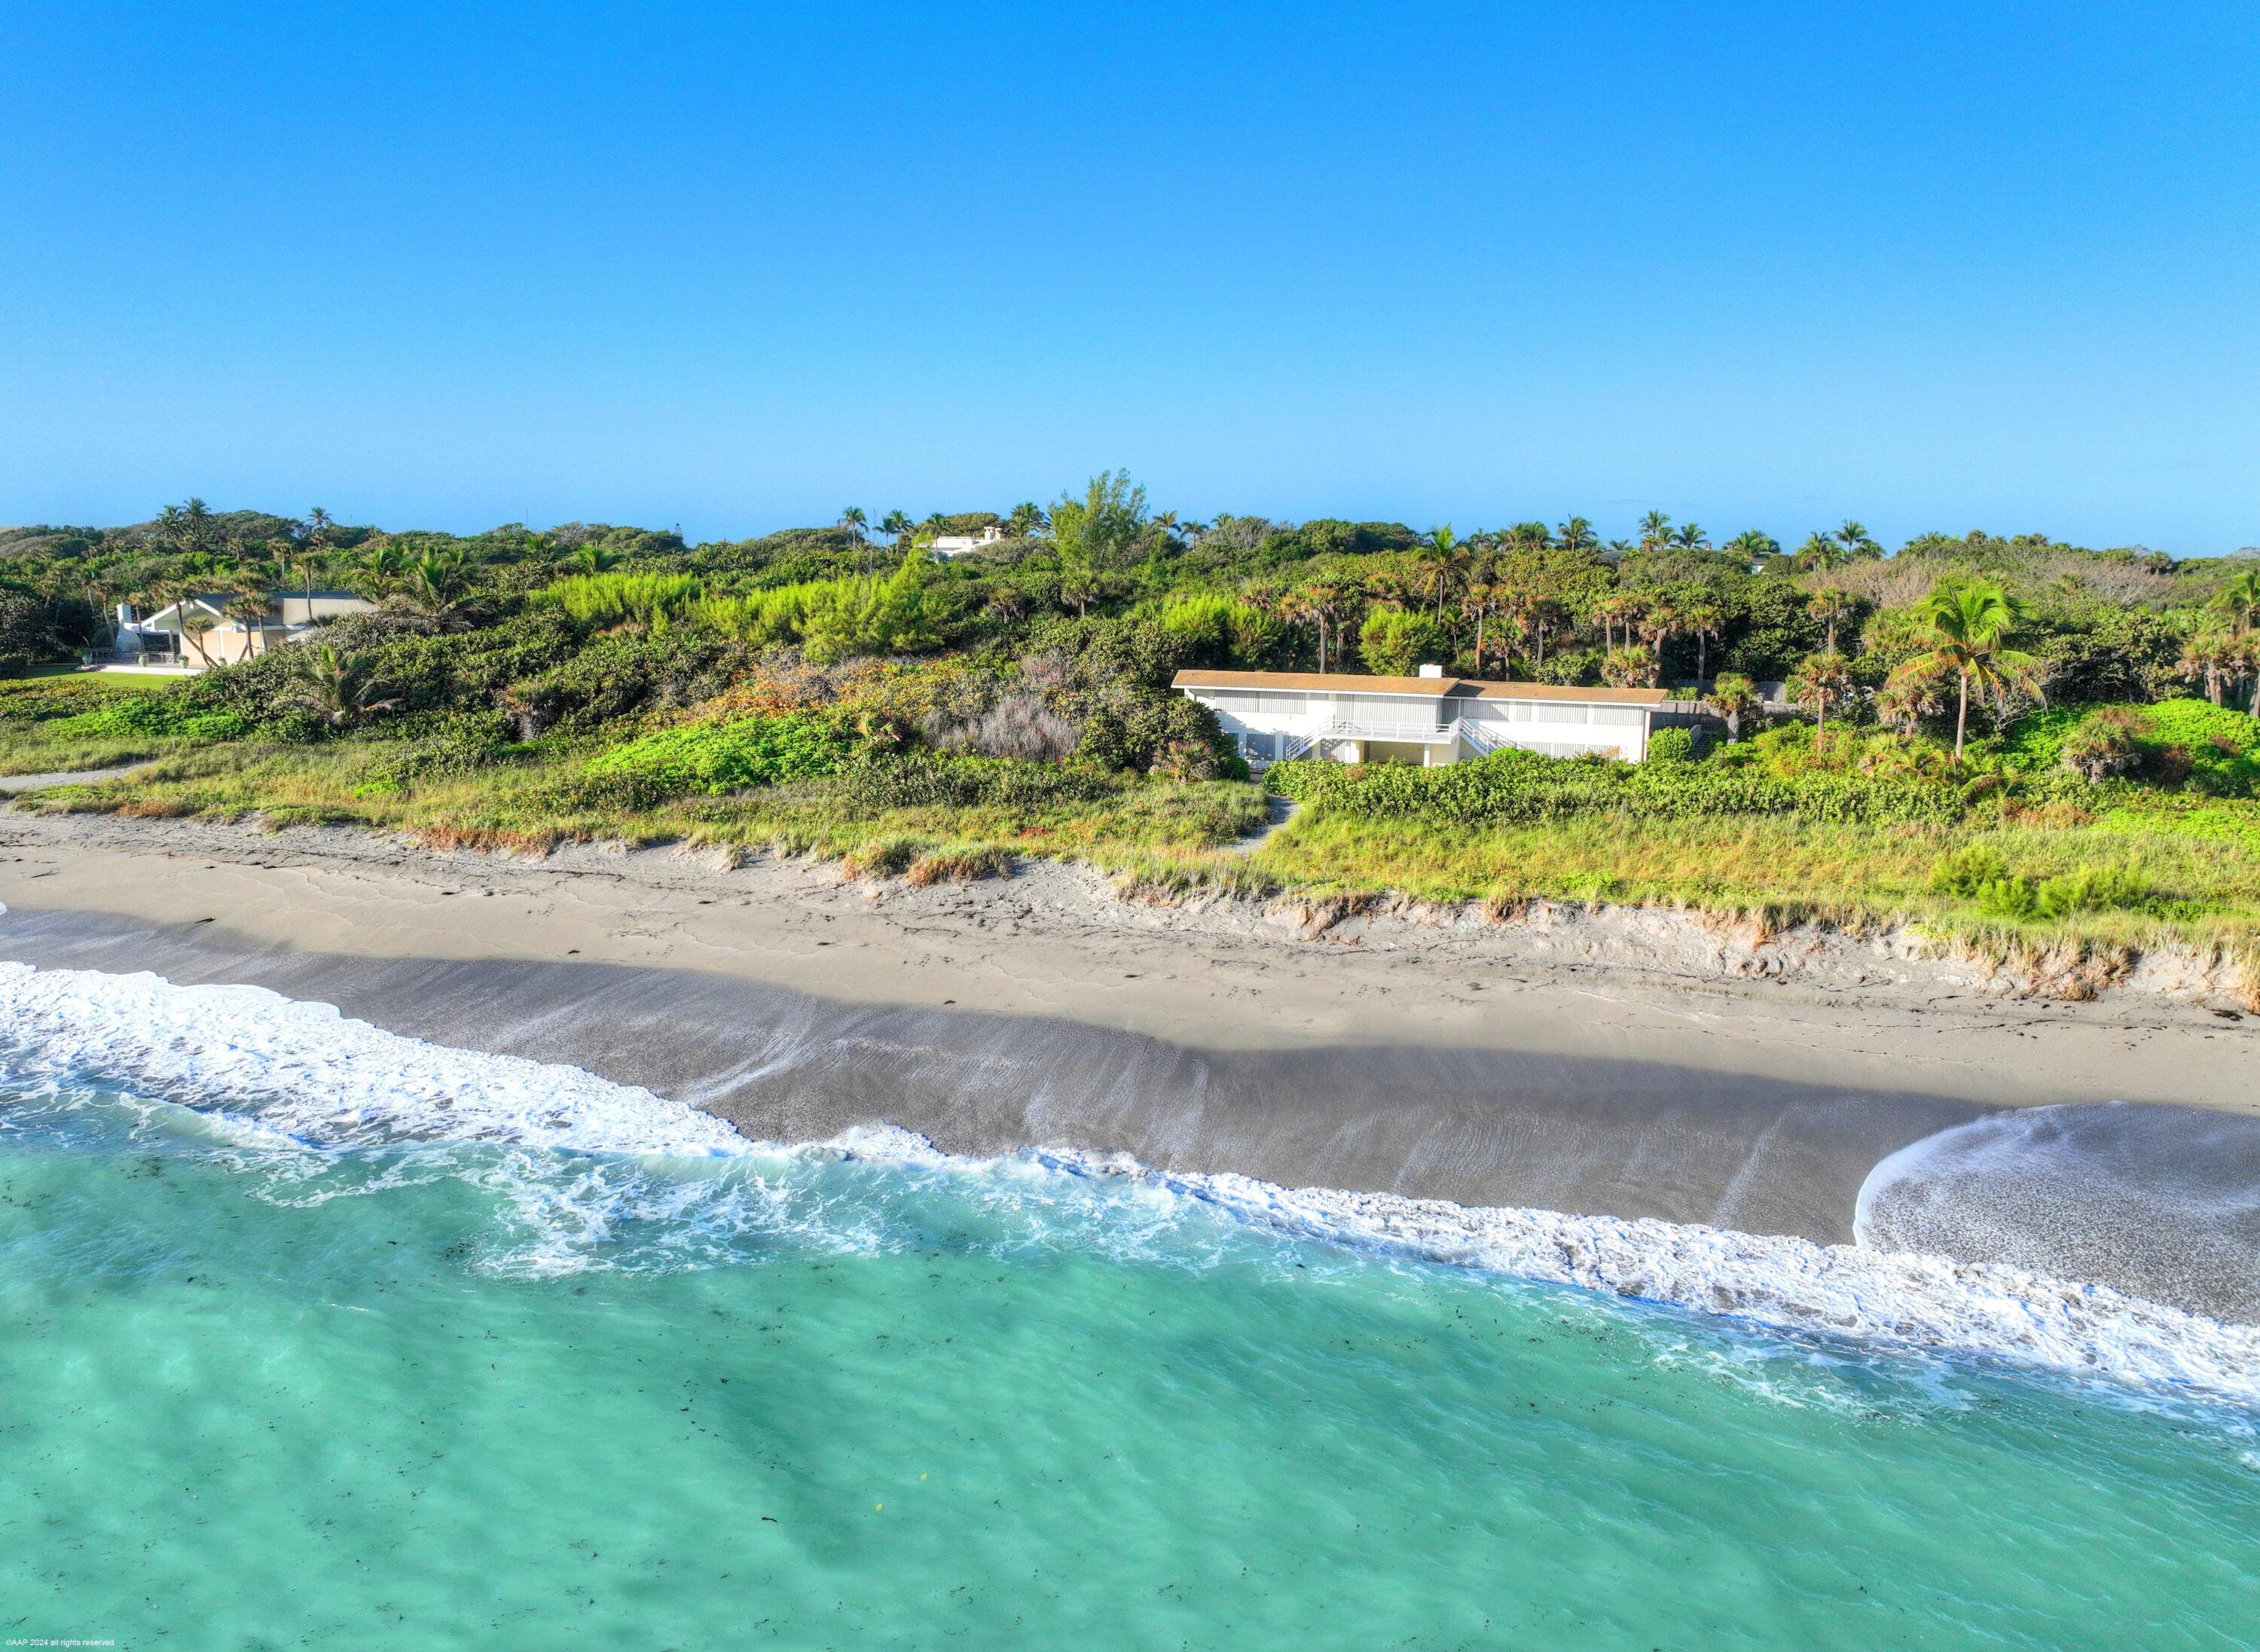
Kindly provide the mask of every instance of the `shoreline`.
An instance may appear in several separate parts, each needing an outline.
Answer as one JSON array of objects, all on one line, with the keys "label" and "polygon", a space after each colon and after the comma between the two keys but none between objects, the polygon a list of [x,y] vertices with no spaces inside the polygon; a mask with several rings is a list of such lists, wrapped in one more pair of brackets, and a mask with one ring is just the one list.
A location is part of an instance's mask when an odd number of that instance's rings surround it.
[{"label": "shoreline", "polygon": [[1054,865],[974,885],[842,884],[834,869],[776,861],[725,868],[712,855],[591,849],[537,862],[423,850],[356,832],[10,814],[0,819],[0,959],[200,983],[254,983],[435,1044],[565,1063],[712,1112],[756,1140],[824,1141],[857,1125],[897,1125],[960,1155],[1032,1148],[1125,1155],[1160,1172],[1244,1175],[1279,1185],[1677,1223],[1844,1244],[1870,1171],[1903,1148],[2006,1110],[2064,1103],[2146,1102],[2192,1139],[2213,1120],[2260,1141],[2260,1102],[2242,1078],[2260,1035],[2197,1003],[2126,990],[2093,1003],[2005,1002],[1950,963],[1793,936],[1766,975],[1733,976],[1734,940],[1678,914],[1634,913],[1451,929],[1379,915],[1314,939],[1247,912],[1160,910],[1118,900],[1091,872]]},{"label": "shoreline", "polygon": [[355,829],[250,826],[0,811],[0,902],[16,912],[74,912],[165,928],[212,925],[235,934],[242,949],[498,963],[599,963],[757,983],[845,1004],[1048,1019],[1212,1051],[1285,1052],[1336,1044],[1392,1045],[1649,1062],[1734,1076],[1936,1096],[1994,1107],[2125,1099],[2260,1113],[2247,1069],[2260,1047],[2260,1021],[2225,1005],[2199,965],[2157,961],[2085,1002],[2018,993],[1981,963],[1926,955],[1906,938],[1799,929],[1774,934],[1673,911],[1539,905],[1504,923],[1418,907],[1351,915],[1204,900],[1162,907],[1118,898],[1105,876],[1079,866],[1033,862],[1007,878],[913,888],[898,880],[842,883],[837,865],[662,847],[572,845],[540,860],[423,847]]}]

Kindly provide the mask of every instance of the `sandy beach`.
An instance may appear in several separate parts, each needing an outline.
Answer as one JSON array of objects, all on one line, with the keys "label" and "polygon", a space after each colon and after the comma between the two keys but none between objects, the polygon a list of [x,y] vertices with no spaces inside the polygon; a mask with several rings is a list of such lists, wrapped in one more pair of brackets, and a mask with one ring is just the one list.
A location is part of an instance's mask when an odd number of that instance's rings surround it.
[{"label": "sandy beach", "polygon": [[10,812],[0,816],[0,898],[12,912],[101,914],[164,932],[208,925],[248,952],[657,968],[787,989],[836,1002],[1048,1018],[1216,1050],[1291,1051],[1337,1044],[1405,1045],[1639,1062],[1789,1082],[1835,1083],[2009,1105],[2115,1098],[2260,1112],[2248,1069],[2260,1034],[2214,982],[2170,969],[2079,1003],[2023,994],[1970,964],[1912,956],[1905,939],[1790,934],[1755,942],[1748,932],[1673,912],[1540,909],[1518,922],[1487,925],[1465,915],[1353,918],[1313,933],[1291,913],[1223,904],[1171,908],[1119,899],[1104,876],[1073,866],[1032,862],[1012,878],[915,889],[898,880],[844,883],[832,864],[764,859],[735,867],[711,853],[576,846],[541,860],[437,852],[359,832]]},{"label": "sandy beach", "polygon": [[818,1140],[854,1123],[898,1123],[956,1152],[1045,1145],[1127,1154],[1162,1169],[1242,1171],[1274,1182],[1684,1221],[1843,1241],[1868,1169],[1902,1146],[2003,1107],[2124,1100],[2254,1114],[2254,1028],[2190,969],[2151,969],[2085,1003],[2018,995],[1978,966],[1918,956],[1907,937],[1756,936],[1677,913],[1538,909],[1506,924],[1432,911],[1334,916],[1227,904],[1164,906],[1123,899],[1096,873],[1048,863],[971,885],[844,883],[831,865],[589,846],[535,861],[427,850],[363,833],[17,813],[0,816],[0,956],[48,966],[154,971],[180,983],[250,983],[327,1003],[390,1030],[468,1048],[562,1061],[694,1103],[765,1139]]}]

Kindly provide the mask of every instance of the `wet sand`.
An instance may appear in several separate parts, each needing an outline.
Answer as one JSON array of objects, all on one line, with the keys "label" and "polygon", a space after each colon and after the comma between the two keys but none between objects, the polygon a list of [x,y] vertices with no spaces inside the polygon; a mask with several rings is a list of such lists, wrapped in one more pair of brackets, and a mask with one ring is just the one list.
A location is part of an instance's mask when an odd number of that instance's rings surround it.
[{"label": "wet sand", "polygon": [[1476,927],[1369,921],[1316,936],[1249,911],[1169,912],[1120,902],[1091,873],[1048,865],[1005,881],[925,890],[841,883],[833,869],[775,861],[733,868],[676,852],[577,850],[544,862],[428,852],[365,833],[15,814],[0,817],[0,955],[36,963],[264,985],[417,1037],[574,1064],[707,1107],[758,1137],[812,1140],[859,1121],[903,1124],[958,1152],[1039,1144],[1126,1153],[1160,1169],[1241,1171],[1276,1182],[1690,1221],[1842,1241],[1867,1169],[1906,1143],[2006,1105],[2128,1098],[2251,1112],[2254,1024],[2153,992],[2075,1005],[2005,999],[1949,966],[1863,946],[1784,943],[1755,980],[1735,942],[1674,914],[1628,915],[1614,931],[1558,921]]}]

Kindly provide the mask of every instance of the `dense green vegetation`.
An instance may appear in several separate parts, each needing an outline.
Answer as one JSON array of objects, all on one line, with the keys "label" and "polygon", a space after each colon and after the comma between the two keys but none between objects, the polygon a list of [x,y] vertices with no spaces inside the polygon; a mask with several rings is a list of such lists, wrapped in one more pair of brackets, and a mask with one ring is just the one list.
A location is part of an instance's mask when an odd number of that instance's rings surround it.
[{"label": "dense green vegetation", "polygon": [[[133,775],[37,805],[356,822],[445,840],[536,847],[569,837],[679,838],[847,856],[852,869],[976,876],[1026,855],[1078,855],[1167,887],[1197,882],[1506,901],[1548,895],[1927,921],[1956,930],[2131,942],[2149,933],[2242,949],[2258,930],[2260,557],[2177,561],[2143,549],[2088,551],[2036,536],[1924,535],[1888,555],[1856,522],[1809,536],[1792,553],[1756,530],[1725,541],[1652,515],[1633,540],[1604,542],[1583,518],[1467,533],[1392,524],[1157,515],[1126,477],[1109,474],[1052,505],[910,520],[845,511],[840,525],[694,546],[674,534],[585,524],[460,537],[179,506],[132,528],[0,531],[0,661],[61,660],[103,640],[100,618],[118,599],[154,605],[183,593],[350,587],[379,604],[301,641],[184,682],[42,676],[0,687],[0,768],[18,773],[155,760]],[[1463,675],[1674,687],[1715,714],[1703,728],[1666,730],[1642,767],[1513,754],[1437,771],[1281,764],[1266,782],[1307,806],[1251,856],[1227,847],[1263,819],[1264,801],[1206,712],[1167,690],[1185,666],[1403,673],[1431,661]],[[944,562],[927,552],[933,537],[998,526],[1004,536]]]}]

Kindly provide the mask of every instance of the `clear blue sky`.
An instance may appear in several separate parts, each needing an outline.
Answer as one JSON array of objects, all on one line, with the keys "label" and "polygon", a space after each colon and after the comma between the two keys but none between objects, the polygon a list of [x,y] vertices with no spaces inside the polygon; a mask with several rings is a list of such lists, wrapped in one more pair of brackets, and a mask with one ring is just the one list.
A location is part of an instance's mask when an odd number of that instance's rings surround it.
[{"label": "clear blue sky", "polygon": [[728,536],[866,510],[999,508],[1123,465],[1181,511],[1382,517],[1467,527],[1579,511],[1613,535],[1653,505],[1724,534],[1757,525],[1788,540],[1853,514],[1886,540],[1978,526],[2206,554],[2260,540],[2260,7],[2224,4],[1298,6],[111,5],[18,0],[0,16],[0,522],[134,520],[182,496],[413,526],[606,518]]}]

